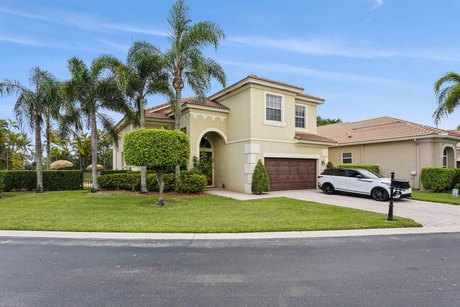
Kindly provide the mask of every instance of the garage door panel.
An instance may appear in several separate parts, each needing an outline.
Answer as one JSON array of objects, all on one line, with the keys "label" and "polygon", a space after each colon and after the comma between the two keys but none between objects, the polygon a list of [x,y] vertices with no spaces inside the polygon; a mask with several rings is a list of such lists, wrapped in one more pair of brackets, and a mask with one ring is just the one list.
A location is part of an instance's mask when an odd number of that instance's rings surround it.
[{"label": "garage door panel", "polygon": [[316,188],[316,165],[317,161],[313,159],[299,159],[277,158],[265,158],[265,165],[270,181],[271,190],[305,189],[312,189]]}]

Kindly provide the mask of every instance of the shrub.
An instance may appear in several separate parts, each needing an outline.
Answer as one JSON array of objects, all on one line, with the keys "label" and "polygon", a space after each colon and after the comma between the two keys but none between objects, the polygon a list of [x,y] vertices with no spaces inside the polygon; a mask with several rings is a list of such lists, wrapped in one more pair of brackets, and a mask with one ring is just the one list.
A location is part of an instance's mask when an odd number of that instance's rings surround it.
[{"label": "shrub", "polygon": [[136,172],[130,173],[118,173],[112,174],[102,175],[98,177],[98,181],[100,188],[108,190],[125,190],[134,191],[140,189],[140,173]]},{"label": "shrub", "polygon": [[176,165],[182,166],[186,166],[189,160],[190,144],[188,136],[184,133],[176,130],[154,129],[140,129],[127,133],[124,139],[124,152],[127,165],[142,166],[146,166],[154,170],[157,176],[159,184],[159,199],[158,204],[163,205],[164,203],[163,195],[164,187],[164,174],[173,171]]},{"label": "shrub", "polygon": [[268,175],[265,168],[260,159],[259,160],[256,166],[253,174],[252,179],[251,189],[253,193],[261,194],[264,192],[269,192],[270,190],[269,180]]},{"label": "shrub", "polygon": [[[80,171],[76,170],[48,170],[43,172],[43,181],[44,189],[49,191],[64,190],[76,190],[81,189],[82,179],[82,175]],[[19,170],[17,171],[1,171],[1,176],[0,177],[5,191],[17,191],[24,190],[31,191],[36,189],[36,171],[31,171]]]},{"label": "shrub", "polygon": [[127,170],[100,170],[99,173],[101,175],[117,174],[122,173],[126,173],[131,171]]},{"label": "shrub", "polygon": [[333,169],[334,168],[334,164],[330,161],[329,161],[326,166],[327,169]]},{"label": "shrub", "polygon": [[455,184],[454,189],[456,189],[460,190],[460,183],[456,183],[458,184]]},{"label": "shrub", "polygon": [[[175,175],[172,173],[168,174],[164,174],[163,178],[164,182],[164,192],[168,192],[173,191],[176,189],[176,182]],[[159,192],[159,189],[158,182],[156,174],[147,173],[147,187],[148,191]]]},{"label": "shrub", "polygon": [[340,168],[360,168],[367,169],[374,172],[378,174],[380,173],[380,170],[378,165],[364,164],[340,164],[335,167]]},{"label": "shrub", "polygon": [[197,174],[194,172],[186,171],[182,171],[179,177],[176,182],[176,187],[177,191],[181,193],[192,194],[202,193],[204,191],[208,181],[206,175],[201,174]]},{"label": "shrub", "polygon": [[52,191],[63,190],[77,190],[81,189],[82,181],[82,173],[78,170],[58,170],[54,171],[43,171],[43,181],[44,189]]},{"label": "shrub", "polygon": [[441,192],[450,189],[452,189],[455,184],[458,180],[460,173],[460,169],[448,168],[423,168],[421,174],[421,181],[425,189],[434,191],[435,192]]}]

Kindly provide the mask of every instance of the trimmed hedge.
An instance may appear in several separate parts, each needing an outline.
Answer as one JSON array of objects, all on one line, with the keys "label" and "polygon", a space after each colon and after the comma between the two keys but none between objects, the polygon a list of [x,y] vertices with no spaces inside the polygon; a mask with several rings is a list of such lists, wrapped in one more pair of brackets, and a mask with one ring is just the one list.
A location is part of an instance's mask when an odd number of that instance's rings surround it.
[{"label": "trimmed hedge", "polygon": [[[133,172],[119,173],[102,175],[98,177],[98,182],[101,189],[110,190],[117,190],[140,191],[140,172],[135,171]],[[147,173],[147,187],[148,191],[158,192],[159,190],[156,174],[152,173]],[[175,179],[174,174],[164,174],[164,191],[167,192],[175,190]]]},{"label": "trimmed hedge", "polygon": [[112,174],[102,175],[98,177],[98,183],[101,189],[114,190],[126,190],[135,191],[140,189],[140,174],[135,172],[131,173],[118,173]]},{"label": "trimmed hedge", "polygon": [[452,189],[459,180],[460,178],[460,169],[452,168],[423,168],[421,172],[421,181],[425,189],[434,191],[435,192],[441,192],[447,190]]},{"label": "trimmed hedge", "polygon": [[176,182],[176,188],[178,192],[188,194],[193,194],[202,193],[205,189],[208,182],[207,176],[202,174],[198,174],[192,170],[192,172],[188,171],[182,171],[179,177]]},{"label": "trimmed hedge", "polygon": [[127,173],[131,171],[127,170],[100,170],[99,173],[101,175],[115,174],[122,173]]},{"label": "trimmed hedge", "polygon": [[380,173],[380,170],[378,165],[364,164],[340,164],[335,167],[340,168],[358,168],[367,169],[374,172],[378,174]]},{"label": "trimmed hedge", "polygon": [[[81,189],[82,181],[82,173],[77,170],[47,170],[43,172],[43,181],[44,189],[49,191],[64,190],[76,190]],[[2,181],[3,189],[5,191],[19,191],[24,190],[31,191],[36,189],[37,182],[36,181],[36,171],[19,170],[17,171],[0,171],[0,181]]]},{"label": "trimmed hedge", "polygon": [[185,166],[188,164],[190,143],[187,135],[181,131],[160,129],[139,129],[126,134],[124,140],[124,149],[125,161],[127,165],[140,166],[146,166],[150,167],[154,170],[166,173],[173,171],[176,165]]}]

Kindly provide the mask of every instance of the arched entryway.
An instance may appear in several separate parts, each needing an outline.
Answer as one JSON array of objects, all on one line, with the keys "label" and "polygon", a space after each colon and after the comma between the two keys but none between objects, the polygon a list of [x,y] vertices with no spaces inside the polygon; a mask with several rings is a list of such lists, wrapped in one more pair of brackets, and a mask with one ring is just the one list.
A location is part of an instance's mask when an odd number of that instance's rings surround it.
[{"label": "arched entryway", "polygon": [[207,131],[202,134],[202,136],[199,140],[199,147],[198,145],[199,152],[197,156],[199,160],[205,163],[211,163],[212,167],[206,173],[208,180],[208,186],[218,187],[222,187],[224,183],[223,182],[222,165],[224,162],[224,147],[226,143],[226,138],[218,132],[214,131]]}]

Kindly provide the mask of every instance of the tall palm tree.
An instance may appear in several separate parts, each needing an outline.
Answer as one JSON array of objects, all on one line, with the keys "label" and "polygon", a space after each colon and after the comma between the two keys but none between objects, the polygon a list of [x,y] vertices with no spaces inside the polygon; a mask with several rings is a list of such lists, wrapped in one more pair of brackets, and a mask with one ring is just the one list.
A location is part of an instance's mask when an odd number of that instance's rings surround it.
[{"label": "tall palm tree", "polygon": [[[163,57],[161,51],[156,47],[146,42],[139,41],[134,43],[128,53],[126,64],[123,64],[115,58],[108,56],[104,57],[100,64],[114,72],[119,85],[129,100],[131,109],[133,110],[131,115],[127,113],[127,119],[136,127],[145,128],[145,113],[146,96],[159,93],[171,96],[169,88],[168,75],[164,67]],[[141,192],[147,192],[146,177],[146,167],[141,167]]]},{"label": "tall palm tree", "polygon": [[30,82],[32,88],[28,88],[16,81],[5,80],[4,82],[0,82],[0,95],[17,94],[19,95],[14,107],[13,112],[20,123],[26,122],[33,130],[35,135],[35,157],[37,176],[37,192],[43,192],[42,161],[42,147],[41,134],[42,132],[41,125],[43,121],[43,115],[59,101],[59,83],[53,75],[37,67],[31,69]]},{"label": "tall palm tree", "polygon": [[448,72],[436,82],[434,86],[434,90],[438,99],[438,107],[434,113],[433,118],[436,125],[438,125],[441,119],[454,112],[454,111],[460,104],[460,75],[456,73],[452,72]]},{"label": "tall palm tree", "polygon": [[[175,115],[175,129],[179,131],[181,122],[181,107],[182,91],[186,82],[198,97],[204,98],[211,86],[212,79],[216,79],[222,86],[226,87],[226,76],[221,66],[214,60],[203,55],[201,49],[211,44],[216,50],[220,41],[225,38],[224,32],[217,24],[206,21],[196,23],[192,25],[188,16],[189,8],[185,5],[184,0],[178,0],[171,9],[168,20],[171,30],[170,38],[171,46],[166,52],[165,57],[165,63],[171,79],[173,88],[175,92],[173,103],[173,108]],[[176,177],[181,169],[176,166]]]},{"label": "tall palm tree", "polygon": [[[92,174],[92,192],[96,192],[99,190],[97,182],[98,125],[99,121],[107,131],[113,131],[113,120],[104,112],[108,110],[125,113],[126,109],[125,99],[119,89],[114,78],[104,76],[104,72],[100,64],[101,58],[95,59],[89,68],[80,58],[74,57],[68,61],[68,68],[71,74],[71,79],[63,83],[62,92],[65,99],[72,104],[66,106],[66,115],[63,116],[63,122],[73,122],[79,130],[82,126],[82,121],[90,131],[91,138]],[[67,128],[61,125],[61,130],[69,129],[67,124]]]}]

